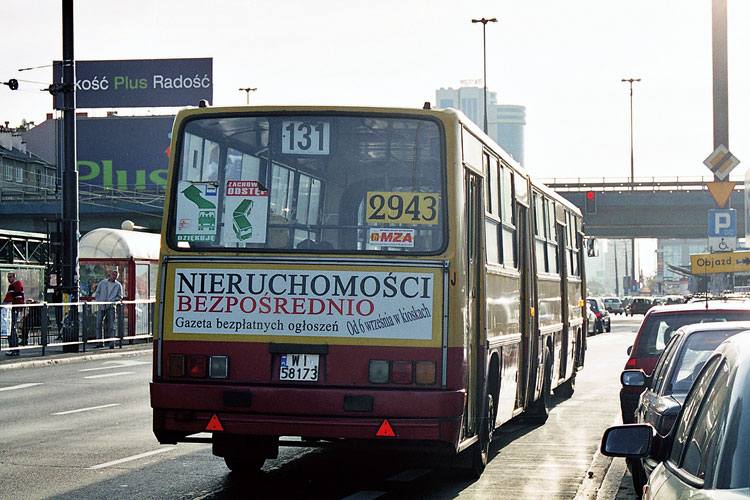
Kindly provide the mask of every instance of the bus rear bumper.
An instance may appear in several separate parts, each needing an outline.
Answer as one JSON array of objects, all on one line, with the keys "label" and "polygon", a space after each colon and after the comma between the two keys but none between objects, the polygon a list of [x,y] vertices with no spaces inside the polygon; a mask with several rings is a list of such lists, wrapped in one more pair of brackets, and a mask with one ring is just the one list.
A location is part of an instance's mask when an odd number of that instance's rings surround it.
[{"label": "bus rear bumper", "polygon": [[216,420],[209,426],[215,414],[222,429],[212,431],[238,435],[269,436],[297,436],[314,439],[380,439],[441,441],[456,444],[459,438],[465,399],[465,391],[408,391],[386,390],[379,391],[277,387],[200,386],[196,385],[152,382],[150,389],[154,431],[160,442],[177,442],[189,435],[216,429]]}]

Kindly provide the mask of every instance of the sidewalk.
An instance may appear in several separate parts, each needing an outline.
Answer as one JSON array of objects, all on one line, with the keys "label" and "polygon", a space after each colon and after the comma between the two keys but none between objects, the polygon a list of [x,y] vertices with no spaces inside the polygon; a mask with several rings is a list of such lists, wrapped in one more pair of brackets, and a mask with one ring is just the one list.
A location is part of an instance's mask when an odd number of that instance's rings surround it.
[{"label": "sidewalk", "polygon": [[7,356],[4,351],[0,352],[0,371],[27,367],[44,366],[48,365],[70,363],[88,359],[133,356],[152,352],[153,346],[151,342],[140,341],[134,344],[124,344],[122,348],[118,347],[113,349],[103,348],[94,348],[88,345],[86,352],[63,352],[61,347],[48,347],[44,356],[42,356],[41,348],[21,349],[19,356]]}]

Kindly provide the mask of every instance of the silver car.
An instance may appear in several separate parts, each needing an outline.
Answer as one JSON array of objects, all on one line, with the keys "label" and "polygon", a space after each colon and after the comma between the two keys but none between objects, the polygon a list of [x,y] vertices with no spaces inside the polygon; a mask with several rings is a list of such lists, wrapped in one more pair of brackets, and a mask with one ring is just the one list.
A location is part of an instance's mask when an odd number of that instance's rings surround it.
[{"label": "silver car", "polygon": [[660,436],[651,424],[634,424],[609,427],[602,438],[601,451],[604,455],[640,459],[651,458],[658,463],[643,490],[644,498],[651,500],[684,499],[711,500],[750,498],[750,387],[750,329],[727,339],[709,356],[687,395],[674,427],[667,436]]}]

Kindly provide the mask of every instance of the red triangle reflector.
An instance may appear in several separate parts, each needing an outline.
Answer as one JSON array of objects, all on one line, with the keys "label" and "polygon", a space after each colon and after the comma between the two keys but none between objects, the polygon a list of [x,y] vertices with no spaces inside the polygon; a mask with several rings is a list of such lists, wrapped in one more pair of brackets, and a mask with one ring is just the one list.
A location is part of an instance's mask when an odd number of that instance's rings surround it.
[{"label": "red triangle reflector", "polygon": [[207,431],[224,431],[224,429],[221,423],[216,414],[214,414],[211,418],[205,429]]},{"label": "red triangle reflector", "polygon": [[382,437],[394,437],[396,436],[392,428],[387,419],[385,419],[378,430],[375,436]]}]

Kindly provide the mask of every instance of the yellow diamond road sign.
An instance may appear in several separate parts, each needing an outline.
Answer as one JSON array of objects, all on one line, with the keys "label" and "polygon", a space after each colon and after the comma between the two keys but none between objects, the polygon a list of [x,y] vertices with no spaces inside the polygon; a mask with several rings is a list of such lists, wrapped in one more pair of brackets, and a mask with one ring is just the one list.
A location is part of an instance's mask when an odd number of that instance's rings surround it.
[{"label": "yellow diamond road sign", "polygon": [[719,180],[723,180],[727,178],[729,174],[740,162],[735,156],[730,153],[726,147],[723,144],[718,146],[714,152],[705,159],[703,163],[710,169]]}]

